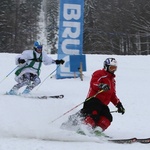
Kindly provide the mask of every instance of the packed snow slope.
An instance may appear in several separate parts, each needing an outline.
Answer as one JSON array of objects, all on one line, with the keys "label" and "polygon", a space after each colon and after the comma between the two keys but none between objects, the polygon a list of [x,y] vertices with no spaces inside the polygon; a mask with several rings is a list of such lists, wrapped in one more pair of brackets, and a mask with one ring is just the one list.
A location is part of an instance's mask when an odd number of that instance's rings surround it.
[{"label": "packed snow slope", "polygon": [[[60,125],[65,121],[66,121],[69,115],[73,114],[83,107],[82,105],[64,115],[63,114],[76,106],[85,100],[88,90],[91,76],[94,71],[103,67],[103,61],[108,57],[115,57],[118,62],[118,69],[116,73],[116,78],[117,94],[126,109],[126,113],[123,115],[117,113],[113,113],[113,121],[110,127],[104,133],[116,139],[119,138],[132,138],[130,137],[145,138],[150,137],[150,93],[149,89],[150,79],[150,71],[149,67],[150,63],[150,56],[127,56],[105,55],[86,55],[87,69],[84,73],[83,82],[80,78],[62,79],[57,80],[55,77],[55,73],[51,76],[47,78],[45,82],[41,86],[34,89],[31,93],[33,95],[51,95],[64,94],[64,99],[51,99],[43,100],[13,96],[3,95],[12,88],[12,86],[16,83],[14,79],[14,72],[9,74],[15,67],[15,58],[16,54],[1,53],[0,56],[1,71],[0,76],[0,146],[0,150],[74,150],[95,150],[99,149],[110,150],[146,150],[150,149],[150,144],[141,144],[137,143],[131,144],[117,144],[111,143],[102,138],[90,137],[79,135],[73,132],[60,129]],[[42,66],[40,77],[42,81],[56,69],[56,65],[55,64],[48,66]],[[117,109],[111,104],[109,106],[112,111]],[[51,121],[62,115],[63,116],[52,123]],[[57,55],[50,55],[53,59],[57,59]],[[22,88],[20,92],[24,89]]]}]

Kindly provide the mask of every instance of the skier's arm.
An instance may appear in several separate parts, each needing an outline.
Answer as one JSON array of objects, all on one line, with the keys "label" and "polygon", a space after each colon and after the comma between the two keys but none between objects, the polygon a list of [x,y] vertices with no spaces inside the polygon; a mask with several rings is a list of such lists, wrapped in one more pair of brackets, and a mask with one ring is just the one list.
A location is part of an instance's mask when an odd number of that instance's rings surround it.
[{"label": "skier's arm", "polygon": [[50,57],[45,53],[43,53],[43,63],[46,65],[54,64],[58,65],[59,64],[63,64],[64,62],[64,60],[60,59],[62,60],[55,60]]},{"label": "skier's arm", "polygon": [[112,94],[111,102],[118,108],[117,112],[118,110],[118,113],[120,113],[124,114],[125,112],[125,110],[122,104],[116,95],[115,91],[113,95]]},{"label": "skier's arm", "polygon": [[22,55],[18,55],[17,57],[16,55],[15,62],[16,65],[23,64],[27,61],[25,59]]},{"label": "skier's arm", "polygon": [[28,59],[32,58],[33,52],[32,50],[26,50],[22,52],[22,54],[17,55],[15,59],[15,61],[16,65],[23,64],[27,61],[28,61]]}]

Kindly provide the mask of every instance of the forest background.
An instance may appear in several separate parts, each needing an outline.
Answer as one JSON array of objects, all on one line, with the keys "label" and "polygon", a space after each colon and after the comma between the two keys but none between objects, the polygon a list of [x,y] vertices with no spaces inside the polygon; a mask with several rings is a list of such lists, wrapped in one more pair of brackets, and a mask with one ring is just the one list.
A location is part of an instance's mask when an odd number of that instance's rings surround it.
[{"label": "forest background", "polygon": [[[84,16],[83,49],[84,54],[106,54],[129,55],[146,55],[150,54],[150,1],[148,0],[84,0]],[[31,49],[33,46],[33,42],[39,39],[44,45],[45,50],[49,53],[56,54],[57,50],[59,17],[59,0],[1,0],[0,3],[0,52],[19,53],[26,49]],[[45,38],[41,40],[41,34],[43,34]]]}]

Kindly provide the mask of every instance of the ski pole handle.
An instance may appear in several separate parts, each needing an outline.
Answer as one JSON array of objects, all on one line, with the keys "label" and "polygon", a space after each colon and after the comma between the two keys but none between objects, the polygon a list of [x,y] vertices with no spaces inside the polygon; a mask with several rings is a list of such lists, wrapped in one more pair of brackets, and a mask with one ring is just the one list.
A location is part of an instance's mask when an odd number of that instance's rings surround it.
[{"label": "ski pole handle", "polygon": [[117,110],[113,110],[115,111],[110,111],[110,113],[115,113],[119,111]]}]

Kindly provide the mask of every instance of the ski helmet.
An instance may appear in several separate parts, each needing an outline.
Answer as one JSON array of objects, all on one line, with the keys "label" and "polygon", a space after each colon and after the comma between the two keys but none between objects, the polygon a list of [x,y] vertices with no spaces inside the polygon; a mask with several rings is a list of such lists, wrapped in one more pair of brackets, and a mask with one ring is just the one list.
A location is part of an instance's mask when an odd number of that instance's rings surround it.
[{"label": "ski helmet", "polygon": [[107,58],[104,62],[104,69],[109,72],[112,73],[114,73],[117,69],[117,62],[115,58]]},{"label": "ski helmet", "polygon": [[42,46],[43,47],[41,43],[37,41],[35,42],[34,43],[34,47],[35,51],[39,52],[39,54],[42,50]]}]

